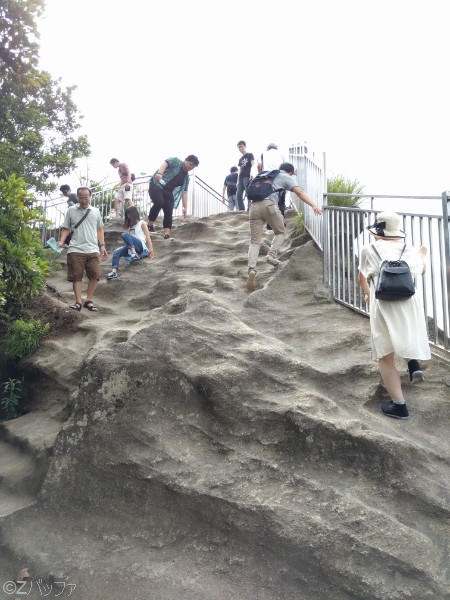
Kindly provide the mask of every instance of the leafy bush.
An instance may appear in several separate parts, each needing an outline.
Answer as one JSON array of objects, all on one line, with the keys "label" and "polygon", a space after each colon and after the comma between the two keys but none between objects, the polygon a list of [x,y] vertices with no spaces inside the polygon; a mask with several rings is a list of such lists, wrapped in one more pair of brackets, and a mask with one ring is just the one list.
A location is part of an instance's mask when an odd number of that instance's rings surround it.
[{"label": "leafy bush", "polygon": [[50,274],[53,274],[58,271],[62,270],[62,264],[58,261],[59,255],[55,251],[49,248],[44,248],[44,256],[49,265]]},{"label": "leafy bush", "polygon": [[298,236],[304,232],[304,213],[302,212],[294,216],[293,223],[293,228],[294,236]]},{"label": "leafy bush", "polygon": [[[363,194],[364,190],[364,186],[356,179],[352,180],[341,175],[339,174],[327,180],[327,204],[330,206],[339,206],[344,207],[359,206],[361,199],[356,196],[351,195],[354,194]],[[333,196],[332,193],[347,194],[347,196]]]},{"label": "leafy bush", "polygon": [[49,265],[46,259],[36,224],[45,220],[41,209],[32,209],[33,197],[27,191],[24,180],[12,175],[5,179],[0,179],[0,313],[18,312],[25,301],[34,296],[45,285],[45,281],[49,274]]},{"label": "leafy bush", "polygon": [[20,318],[12,322],[8,329],[3,341],[3,352],[6,358],[14,360],[19,359],[32,353],[39,345],[42,338],[48,333],[50,326],[48,323],[42,326],[40,320],[33,319],[25,320]]},{"label": "leafy bush", "polygon": [[3,392],[3,397],[0,403],[2,416],[5,420],[9,420],[19,416],[20,412],[19,406],[21,395],[21,388],[23,381],[14,378],[10,378],[2,384]]}]

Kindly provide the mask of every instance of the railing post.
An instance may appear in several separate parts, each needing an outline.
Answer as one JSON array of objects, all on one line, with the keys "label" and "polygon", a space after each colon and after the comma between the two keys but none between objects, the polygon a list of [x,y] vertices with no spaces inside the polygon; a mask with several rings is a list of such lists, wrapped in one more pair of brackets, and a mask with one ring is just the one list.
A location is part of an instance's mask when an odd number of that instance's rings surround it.
[{"label": "railing post", "polygon": [[330,215],[327,209],[327,194],[325,191],[323,194],[322,206],[323,210],[322,217],[322,240],[323,262],[323,280],[325,284],[329,285],[330,281],[329,265],[330,251],[330,246],[329,242],[330,238],[329,225],[329,221]]},{"label": "railing post", "polygon": [[[444,237],[446,269],[445,268],[446,276],[447,298],[447,314],[450,321],[450,191],[444,191],[442,194],[442,209],[443,219]],[[450,322],[449,327],[450,329]]]},{"label": "railing post", "polygon": [[189,184],[189,186],[191,189],[191,196],[192,200],[191,205],[192,203],[191,212],[192,216],[196,216],[196,210],[195,212],[196,206],[195,208],[196,202],[196,182],[195,173],[191,173],[191,180]]},{"label": "railing post", "polygon": [[45,198],[44,201],[44,220],[42,223],[41,243],[45,248],[46,242],[46,236],[47,224],[45,218],[46,220],[47,214],[47,198]]}]

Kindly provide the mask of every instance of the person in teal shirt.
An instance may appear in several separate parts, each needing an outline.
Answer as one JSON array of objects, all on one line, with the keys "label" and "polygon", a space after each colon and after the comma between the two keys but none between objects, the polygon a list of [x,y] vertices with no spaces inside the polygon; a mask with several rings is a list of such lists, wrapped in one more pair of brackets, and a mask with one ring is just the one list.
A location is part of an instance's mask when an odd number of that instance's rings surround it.
[{"label": "person in teal shirt", "polygon": [[184,161],[175,157],[171,157],[165,160],[157,171],[153,174],[149,188],[149,192],[152,204],[148,217],[148,225],[150,233],[155,232],[154,224],[162,208],[164,214],[163,223],[164,239],[169,239],[172,226],[173,210],[178,207],[180,200],[182,200],[183,206],[183,216],[185,219],[187,215],[189,172],[199,165],[199,159],[194,155],[188,155]]}]

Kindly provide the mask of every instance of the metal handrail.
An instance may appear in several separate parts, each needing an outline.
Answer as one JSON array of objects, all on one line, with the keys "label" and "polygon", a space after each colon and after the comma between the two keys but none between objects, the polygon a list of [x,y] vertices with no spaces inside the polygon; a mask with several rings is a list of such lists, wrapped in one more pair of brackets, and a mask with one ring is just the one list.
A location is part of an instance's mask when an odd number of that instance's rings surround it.
[{"label": "metal handrail", "polygon": [[[369,310],[363,299],[358,282],[358,260],[362,247],[369,242],[369,234],[365,227],[373,221],[379,211],[350,207],[323,206],[323,265],[324,282],[330,286],[335,300],[364,315],[369,317]],[[412,244],[417,245],[425,245],[428,249],[426,275],[416,281],[417,290],[422,296],[430,343],[435,349],[450,353],[449,297],[450,281],[450,268],[448,242],[445,238],[445,231],[449,229],[448,216],[411,213],[397,211],[402,218],[403,228]]]},{"label": "metal handrail", "polygon": [[[227,207],[222,202],[221,194],[192,173],[188,190],[188,214],[199,218],[218,213],[227,211]],[[67,198],[56,197],[37,201],[36,205],[41,206],[48,222],[35,223],[41,232],[41,238],[44,245],[51,236],[58,239],[67,209]],[[114,199],[115,191],[119,188],[119,183],[111,183],[100,189],[92,191],[91,198],[91,204],[99,209],[103,220],[107,221],[113,218]],[[133,202],[142,216],[148,215],[151,203],[148,190],[151,176],[143,176],[135,179],[133,186]],[[173,212],[174,217],[182,217],[182,203]]]}]

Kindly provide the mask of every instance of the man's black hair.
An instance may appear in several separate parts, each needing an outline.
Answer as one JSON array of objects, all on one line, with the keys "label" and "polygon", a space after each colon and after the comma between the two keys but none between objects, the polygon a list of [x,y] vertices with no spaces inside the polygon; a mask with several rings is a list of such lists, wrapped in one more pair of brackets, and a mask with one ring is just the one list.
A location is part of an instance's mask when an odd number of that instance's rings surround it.
[{"label": "man's black hair", "polygon": [[117,158],[113,158],[110,160],[110,164],[113,165],[115,164],[113,163],[120,162]]},{"label": "man's black hair", "polygon": [[188,155],[185,160],[193,163],[197,166],[199,165],[199,159],[194,155]]},{"label": "man's black hair", "polygon": [[244,140],[240,140],[237,144],[237,146],[242,145],[244,145],[246,148],[246,142]]},{"label": "man's black hair", "polygon": [[230,173],[233,173],[238,171],[238,167],[234,166],[230,168]]},{"label": "man's black hair", "polygon": [[68,184],[64,184],[59,187],[61,193],[68,192],[72,191],[71,190],[70,186]]},{"label": "man's black hair", "polygon": [[295,169],[294,165],[290,164],[292,163],[282,163],[279,168],[280,170],[285,171],[289,173],[294,173]]}]

